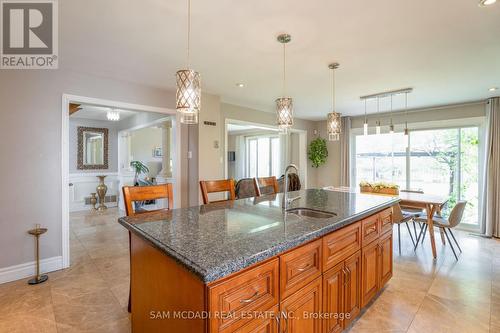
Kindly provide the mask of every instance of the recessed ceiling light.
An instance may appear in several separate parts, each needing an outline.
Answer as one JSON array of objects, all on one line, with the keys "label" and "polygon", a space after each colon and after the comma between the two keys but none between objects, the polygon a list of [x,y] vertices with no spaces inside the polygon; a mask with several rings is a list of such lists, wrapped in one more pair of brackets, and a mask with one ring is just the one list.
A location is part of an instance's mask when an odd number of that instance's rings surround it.
[{"label": "recessed ceiling light", "polygon": [[479,6],[483,7],[495,4],[497,0],[480,0],[479,2]]},{"label": "recessed ceiling light", "polygon": [[244,86],[244,84],[242,83],[236,83],[236,86],[240,88],[243,88]]},{"label": "recessed ceiling light", "polygon": [[493,87],[488,90],[491,92],[498,90],[498,88],[497,87]]}]

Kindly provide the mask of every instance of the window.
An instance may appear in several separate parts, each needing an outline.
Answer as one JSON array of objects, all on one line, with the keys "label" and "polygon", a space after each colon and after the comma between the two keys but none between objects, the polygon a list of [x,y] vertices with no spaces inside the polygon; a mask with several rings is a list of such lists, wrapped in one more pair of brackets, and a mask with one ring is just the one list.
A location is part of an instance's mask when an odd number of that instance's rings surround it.
[{"label": "window", "polygon": [[357,184],[363,180],[392,182],[398,184],[401,188],[420,189],[427,193],[450,197],[449,207],[453,207],[458,200],[467,200],[468,204],[463,219],[463,223],[478,226],[479,202],[479,127],[466,127],[456,128],[411,131],[408,137],[401,133],[374,135],[365,136],[361,135],[355,137],[355,179]]},{"label": "window", "polygon": [[254,178],[274,176],[279,177],[280,169],[280,144],[278,136],[260,136],[256,137],[248,137],[246,141],[247,161],[246,176],[250,178],[256,177]]}]

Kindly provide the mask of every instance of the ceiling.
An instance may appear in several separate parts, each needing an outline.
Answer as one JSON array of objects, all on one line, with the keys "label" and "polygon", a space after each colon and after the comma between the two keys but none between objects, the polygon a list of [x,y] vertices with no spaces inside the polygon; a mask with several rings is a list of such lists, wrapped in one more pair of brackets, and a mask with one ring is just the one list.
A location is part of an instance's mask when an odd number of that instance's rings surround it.
[{"label": "ceiling", "polygon": [[[109,121],[107,118],[107,111],[112,110],[107,107],[96,106],[92,105],[80,105],[80,110],[71,115],[71,118],[88,119],[103,121]],[[120,121],[130,117],[141,112],[126,110],[122,110],[114,109],[120,113]]]},{"label": "ceiling", "polygon": [[[288,70],[288,94],[294,98],[296,116],[314,120],[323,119],[331,109],[331,73],[327,66],[332,60],[340,63],[337,74],[337,111],[347,115],[359,115],[365,111],[359,96],[395,89],[410,87],[415,89],[408,99],[410,108],[430,107],[481,100],[499,93],[487,91],[492,87],[500,87],[500,3],[484,8],[478,7],[478,0],[394,0],[360,1],[320,0],[313,1],[293,0],[257,0],[249,1],[215,0],[210,1],[192,0],[192,22],[191,65],[201,73],[204,91],[220,95],[223,101],[267,111],[274,111],[274,100],[282,94],[282,47],[274,40],[278,34],[285,32],[292,34],[292,42],[287,46]],[[175,72],[186,65],[186,0],[144,0],[140,1],[88,0],[60,1],[60,67],[167,89],[175,89]],[[394,99],[394,109],[403,108],[403,97]],[[369,102],[368,113],[376,112],[376,103]],[[381,110],[387,111],[390,103],[386,100],[381,102]],[[245,83],[243,89],[236,86],[237,82]]]}]

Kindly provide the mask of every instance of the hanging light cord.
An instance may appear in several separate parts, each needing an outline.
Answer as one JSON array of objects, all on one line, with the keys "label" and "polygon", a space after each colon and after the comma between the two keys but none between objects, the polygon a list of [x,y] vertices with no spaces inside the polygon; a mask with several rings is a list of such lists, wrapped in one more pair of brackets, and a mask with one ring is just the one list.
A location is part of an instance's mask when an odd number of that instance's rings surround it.
[{"label": "hanging light cord", "polygon": [[284,96],[282,97],[286,97],[286,43],[283,43],[283,94]]},{"label": "hanging light cord", "polygon": [[393,125],[393,120],[392,116],[393,110],[393,96],[391,93],[390,100],[390,109],[391,107],[390,116],[390,124]]},{"label": "hanging light cord", "polygon": [[407,130],[408,126],[408,93],[405,93],[405,114],[406,118],[405,123],[405,127]]},{"label": "hanging light cord", "polygon": [[380,123],[379,108],[379,102],[380,100],[378,96],[377,99],[377,110],[378,124],[380,127]]},{"label": "hanging light cord", "polygon": [[367,123],[367,101],[368,100],[364,99],[364,103],[365,119],[365,123]]},{"label": "hanging light cord", "polygon": [[187,30],[187,69],[189,69],[190,65],[190,42],[191,18],[191,0],[188,0],[188,11]]},{"label": "hanging light cord", "polygon": [[332,104],[333,108],[332,112],[336,112],[336,108],[335,91],[335,68],[332,68]]}]

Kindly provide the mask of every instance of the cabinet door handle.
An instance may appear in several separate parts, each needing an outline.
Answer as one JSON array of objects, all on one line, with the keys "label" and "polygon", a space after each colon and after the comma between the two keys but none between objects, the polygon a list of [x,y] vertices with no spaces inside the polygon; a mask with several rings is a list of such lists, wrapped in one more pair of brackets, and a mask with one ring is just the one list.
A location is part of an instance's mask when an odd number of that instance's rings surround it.
[{"label": "cabinet door handle", "polygon": [[347,285],[348,281],[347,274],[347,272],[344,267],[342,269],[344,281],[344,286]]},{"label": "cabinet door handle", "polygon": [[254,301],[255,297],[258,296],[258,291],[255,291],[255,292],[250,298],[246,299],[240,300],[240,303],[252,303],[250,302]]},{"label": "cabinet door handle", "polygon": [[310,263],[308,263],[302,267],[296,269],[300,272],[302,272],[306,270],[310,267]]},{"label": "cabinet door handle", "polygon": [[347,266],[346,268],[347,272],[347,276],[348,278],[346,284],[349,284],[351,281],[351,272],[349,268]]}]

